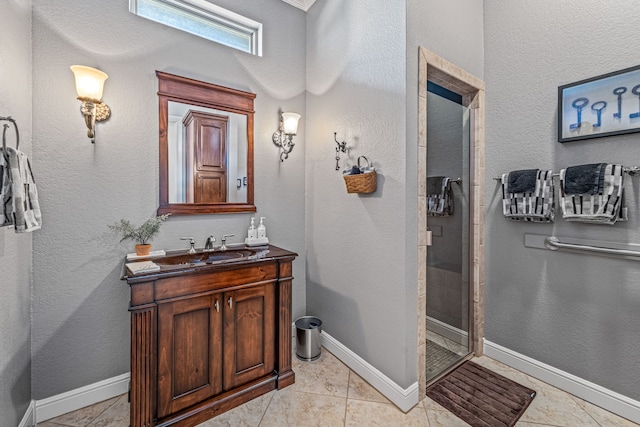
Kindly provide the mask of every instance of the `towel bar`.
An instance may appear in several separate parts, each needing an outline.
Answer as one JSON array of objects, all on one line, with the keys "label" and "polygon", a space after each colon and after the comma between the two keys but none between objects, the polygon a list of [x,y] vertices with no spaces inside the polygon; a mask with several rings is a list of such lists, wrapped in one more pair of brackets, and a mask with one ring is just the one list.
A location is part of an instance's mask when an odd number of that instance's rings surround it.
[{"label": "towel bar", "polygon": [[579,253],[585,253],[587,252],[598,255],[621,258],[640,261],[640,245],[636,244],[612,242],[608,242],[564,237],[560,239],[554,236],[548,236],[532,234],[525,234],[524,239],[524,245],[527,247],[552,250],[554,251],[561,250]]},{"label": "towel bar", "polygon": [[[623,171],[629,175],[634,176],[638,174],[640,174],[640,166],[634,166],[630,167],[623,167]],[[500,181],[501,181],[502,177],[498,177],[493,177],[493,180]],[[552,177],[559,177],[560,173],[554,173],[553,172]]]}]

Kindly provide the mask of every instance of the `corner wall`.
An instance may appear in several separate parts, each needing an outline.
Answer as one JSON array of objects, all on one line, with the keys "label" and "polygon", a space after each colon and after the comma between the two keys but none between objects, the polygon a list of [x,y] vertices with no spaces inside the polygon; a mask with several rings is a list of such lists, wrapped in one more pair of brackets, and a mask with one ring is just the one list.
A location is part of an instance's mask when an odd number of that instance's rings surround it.
[{"label": "corner wall", "polygon": [[[119,239],[106,226],[124,217],[138,224],[154,214],[158,206],[158,110],[156,69],[255,93],[255,192],[256,216],[265,216],[270,242],[301,254],[294,262],[293,318],[305,314],[304,170],[305,124],[305,13],[279,0],[246,1],[216,0],[216,4],[264,23],[263,57],[255,57],[133,15],[128,10],[128,1],[34,1],[33,50],[34,154],[45,227],[34,236],[33,399],[42,399],[124,373],[129,371],[129,288],[120,278],[123,256],[134,248],[132,242],[117,243]],[[236,233],[228,242],[243,242],[251,214],[173,216],[162,226],[159,236],[153,242],[156,249],[177,249],[186,247],[180,236],[193,236],[200,248],[209,234]],[[108,73],[103,99],[112,109],[112,118],[97,125],[95,146],[89,142],[69,66],[75,64],[94,66]],[[270,140],[279,123],[278,109],[303,114],[295,149],[286,162],[280,163],[278,150]]]},{"label": "corner wall", "polygon": [[[405,352],[415,352],[415,320],[408,324],[406,309],[407,281],[405,267],[407,257],[405,251],[406,219],[403,211],[405,204],[405,103],[405,39],[405,0],[327,0],[314,3],[307,15],[307,113],[312,119],[307,128],[306,210],[307,214],[307,312],[322,319],[325,331],[405,389],[416,381],[415,366],[406,367]],[[377,192],[365,195],[347,193],[341,171],[336,171],[334,131],[339,141],[347,141],[349,153],[340,153],[340,168],[355,164],[359,155],[366,155],[377,169]]]},{"label": "corner wall", "polygon": [[[2,227],[0,231],[0,330],[0,427],[15,427],[20,423],[30,403],[31,397],[31,295],[32,263],[32,233],[16,234],[12,227]],[[32,61],[31,54],[31,1],[17,1],[11,0],[3,3],[0,15],[0,117],[12,116],[17,122],[20,133],[20,150],[31,156],[31,129],[32,125],[31,88]],[[15,147],[15,135],[12,125],[7,132],[7,144]],[[34,170],[37,185],[41,184],[41,176]],[[3,121],[0,125],[11,123]]]},{"label": "corner wall", "polygon": [[555,252],[523,247],[523,235],[529,233],[631,243],[640,243],[640,178],[628,178],[625,191],[629,208],[629,221],[611,226],[570,223],[562,219],[558,209],[555,224],[525,224],[509,222],[502,217],[498,187],[492,177],[515,169],[546,168],[556,171],[569,166],[597,162],[619,163],[630,166],[639,164],[638,134],[563,143],[557,143],[557,88],[561,85],[638,65],[637,41],[640,36],[640,10],[625,3],[590,0],[515,2],[485,0],[485,74],[487,98],[486,141],[486,338],[500,345],[634,399],[640,401],[640,348],[637,344],[637,332],[640,328],[638,309],[640,305],[640,270],[635,262],[589,255]]}]

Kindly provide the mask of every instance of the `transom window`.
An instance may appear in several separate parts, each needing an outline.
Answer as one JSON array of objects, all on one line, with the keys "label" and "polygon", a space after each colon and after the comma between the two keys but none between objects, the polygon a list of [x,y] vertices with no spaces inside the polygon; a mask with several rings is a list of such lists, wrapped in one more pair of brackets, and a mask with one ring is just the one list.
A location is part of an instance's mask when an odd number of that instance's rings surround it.
[{"label": "transom window", "polygon": [[258,56],[262,56],[262,24],[238,14],[203,0],[129,0],[129,9],[131,13],[204,38]]}]

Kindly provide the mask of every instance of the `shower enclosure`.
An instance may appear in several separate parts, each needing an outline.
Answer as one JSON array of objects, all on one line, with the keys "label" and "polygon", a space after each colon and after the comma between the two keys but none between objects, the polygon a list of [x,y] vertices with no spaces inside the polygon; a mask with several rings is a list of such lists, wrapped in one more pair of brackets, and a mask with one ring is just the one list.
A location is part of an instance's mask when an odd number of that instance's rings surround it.
[{"label": "shower enclosure", "polygon": [[481,355],[484,331],[483,294],[484,279],[482,266],[484,261],[483,243],[484,145],[484,82],[429,50],[419,47],[418,118],[417,148],[418,158],[418,264],[417,269],[418,353],[419,399],[425,398],[427,386],[468,358]]},{"label": "shower enclosure", "polygon": [[[427,252],[426,263],[427,288],[426,293],[426,359],[427,381],[431,380],[469,354],[469,252],[470,208],[469,204],[470,152],[470,109],[462,104],[462,96],[428,80],[427,85],[427,182],[428,207],[427,212],[427,230],[431,232],[432,244]],[[449,208],[444,211],[438,209],[438,205],[432,201],[444,199]]]}]

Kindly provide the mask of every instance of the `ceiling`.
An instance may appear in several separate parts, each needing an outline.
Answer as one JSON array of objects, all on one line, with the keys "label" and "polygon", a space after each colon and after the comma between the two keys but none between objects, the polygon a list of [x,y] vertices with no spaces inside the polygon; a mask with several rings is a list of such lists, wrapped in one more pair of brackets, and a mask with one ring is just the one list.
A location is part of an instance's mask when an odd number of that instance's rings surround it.
[{"label": "ceiling", "polygon": [[282,0],[285,2],[300,9],[305,11],[305,12],[313,5],[316,0]]}]

